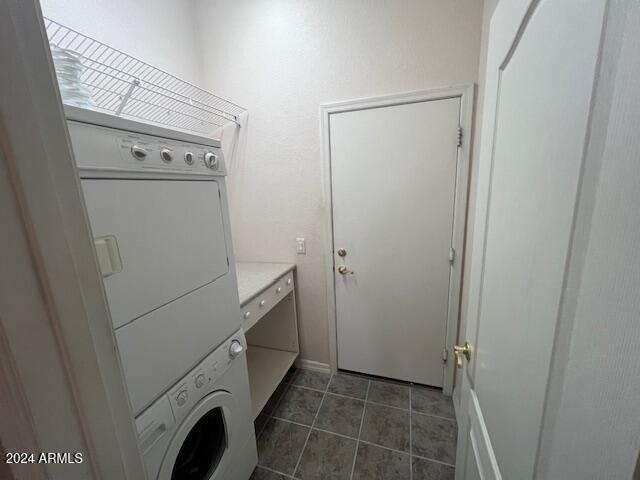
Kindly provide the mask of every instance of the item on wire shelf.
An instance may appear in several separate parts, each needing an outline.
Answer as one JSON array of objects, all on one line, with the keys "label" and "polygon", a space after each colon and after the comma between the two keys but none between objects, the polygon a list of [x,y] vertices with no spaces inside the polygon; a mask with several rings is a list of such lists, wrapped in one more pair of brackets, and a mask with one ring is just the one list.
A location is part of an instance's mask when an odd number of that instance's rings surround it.
[{"label": "item on wire shelf", "polygon": [[96,106],[93,99],[91,90],[82,83],[82,75],[85,69],[78,54],[70,50],[53,46],[51,50],[60,92],[64,103],[70,105],[83,108],[92,109]]}]

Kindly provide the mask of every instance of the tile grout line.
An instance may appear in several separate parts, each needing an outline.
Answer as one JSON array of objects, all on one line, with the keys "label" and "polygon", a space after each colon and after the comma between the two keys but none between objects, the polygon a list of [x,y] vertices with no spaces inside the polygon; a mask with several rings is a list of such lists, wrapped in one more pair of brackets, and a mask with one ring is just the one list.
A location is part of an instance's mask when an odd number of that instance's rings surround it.
[{"label": "tile grout line", "polygon": [[[359,398],[355,396],[351,396],[330,391],[326,391],[327,394],[353,400],[363,401],[369,404],[386,407],[407,412],[409,411],[409,409],[387,404]],[[455,418],[447,417],[430,413],[423,412],[417,411],[412,412],[419,415],[428,416],[450,421],[455,423],[456,419]],[[291,384],[290,386],[293,387],[324,393],[326,393],[322,390],[320,390],[309,387]]]},{"label": "tile grout line", "polygon": [[413,455],[415,458],[428,461],[429,462],[438,464],[450,467],[455,468],[455,464],[451,464],[440,460],[438,460],[431,458],[418,455]]},{"label": "tile grout line", "polygon": [[[284,390],[280,396],[277,400],[275,406],[274,404],[273,412],[275,412],[276,411],[285,395],[291,387],[293,383],[285,383],[286,386],[285,386]],[[264,414],[267,418],[259,433],[256,433],[256,442],[265,429],[269,419],[274,418],[273,415],[269,414]]]},{"label": "tile grout line", "polygon": [[[327,390],[327,394],[355,400],[363,401],[366,401],[362,398],[361,398],[354,396],[347,395],[330,391]],[[316,389],[309,387],[297,385],[290,385],[297,388],[299,388],[314,391],[324,393],[324,392],[325,391]]]},{"label": "tile grout line", "polygon": [[[368,380],[367,388],[364,400],[363,399],[328,391],[329,387],[335,374],[332,374],[324,390],[294,384],[295,376],[288,382],[284,382],[286,387],[274,406],[273,412],[275,413],[286,394],[293,387],[324,393],[311,425],[307,425],[270,414],[263,414],[267,419],[256,438],[260,436],[264,430],[269,419],[277,420],[301,426],[309,429],[306,439],[292,475],[261,465],[257,465],[262,469],[282,475],[288,479],[297,480],[296,475],[309,439],[313,430],[356,441],[356,445],[350,478],[352,480],[355,470],[359,443],[370,445],[401,454],[408,453],[402,451],[360,439],[367,404],[386,407],[409,412],[409,437],[410,480],[413,476],[413,457],[450,467],[456,467],[452,464],[412,453],[413,448],[412,429],[412,414],[416,413],[423,416],[428,416],[455,422],[455,420],[447,417],[414,411],[411,396],[411,385],[409,389],[409,410],[368,400],[372,380]],[[364,406],[357,438],[323,429],[315,426],[321,408],[327,395],[332,395],[363,402]]]},{"label": "tile grout line", "polygon": [[308,432],[305,442],[301,451],[293,472],[292,477],[294,480],[304,453],[306,449],[308,441],[310,437],[312,432],[318,416],[324,402],[330,383],[333,378],[333,374],[331,374],[327,383],[320,403]]},{"label": "tile grout line", "polygon": [[412,413],[414,413],[418,415],[425,416],[433,417],[438,419],[445,420],[455,423],[456,423],[456,419],[454,418],[445,417],[438,415],[430,414],[417,411],[413,411]]},{"label": "tile grout line", "polygon": [[[427,413],[416,411],[411,412],[419,415],[432,417],[453,422],[457,421],[455,418],[443,417],[443,416]],[[386,407],[391,408],[396,410],[400,410],[405,412],[409,412],[411,410],[395,406],[367,400],[366,403],[378,406]],[[354,398],[352,397],[346,397],[349,398]],[[328,392],[331,394],[333,392]]]},{"label": "tile grout line", "polygon": [[270,418],[272,418],[279,421],[296,425],[307,428],[310,428],[317,431],[333,435],[347,439],[352,440],[357,440],[357,438],[346,435],[310,425],[301,423],[287,419],[279,417],[274,416]]},{"label": "tile grout line", "polygon": [[[377,444],[367,441],[361,439],[358,443],[362,443],[366,445],[370,445],[376,447],[396,453],[408,456],[410,454],[406,451],[398,450],[385,446]],[[445,465],[454,467],[455,465],[445,462],[427,457],[422,456],[414,454],[413,457],[420,459],[426,460],[431,462]]]},{"label": "tile grout line", "polygon": [[258,468],[274,473],[287,478],[295,480],[296,479],[292,476],[271,468],[260,465],[257,465],[257,469]]},{"label": "tile grout line", "polygon": [[[350,440],[353,440],[366,445],[369,445],[403,455],[409,455],[408,451],[399,450],[354,437],[342,434],[321,428],[297,422],[280,417],[272,416],[269,417],[279,421],[296,425],[306,428],[311,428],[313,430],[333,435]],[[454,466],[454,465],[443,461],[415,454],[412,454],[413,457],[448,466]],[[275,470],[273,471],[285,475],[289,475]]]},{"label": "tile grout line", "polygon": [[[293,376],[290,382],[286,382],[283,380],[285,387],[282,393],[274,405],[273,412],[276,412],[277,409],[287,393],[293,385],[293,382],[298,372],[296,371]],[[259,433],[256,434],[256,440],[258,439],[265,429],[268,422],[272,419],[280,420],[279,418],[269,413],[264,414],[267,418]],[[258,464],[257,467],[261,468],[268,471],[284,476],[293,480],[296,480],[293,476],[265,466]]]},{"label": "tile grout line", "polygon": [[349,478],[349,480],[353,479],[359,446],[361,434],[365,416],[366,410],[367,401],[371,384],[371,380],[368,380],[367,388],[365,396],[364,403],[360,425],[358,433],[358,437],[356,443],[354,455],[351,472]]}]

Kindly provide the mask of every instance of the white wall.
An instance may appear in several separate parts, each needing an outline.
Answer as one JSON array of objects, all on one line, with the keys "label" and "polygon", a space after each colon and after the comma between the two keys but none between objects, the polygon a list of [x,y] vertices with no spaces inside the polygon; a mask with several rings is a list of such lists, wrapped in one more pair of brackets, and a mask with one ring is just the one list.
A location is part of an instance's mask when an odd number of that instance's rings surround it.
[{"label": "white wall", "polygon": [[[477,79],[483,2],[479,0],[419,0],[395,1],[373,0],[195,0],[203,64],[203,83],[205,87],[242,105],[250,110],[249,130],[245,157],[233,165],[229,176],[231,212],[236,256],[241,259],[274,260],[298,263],[300,333],[303,358],[328,363],[327,298],[324,258],[328,253],[324,229],[324,203],[322,198],[319,105],[327,102],[436,87],[474,83]],[[295,255],[294,240],[298,235],[307,239],[307,256]],[[213,38],[207,27],[213,24],[216,28]]]},{"label": "white wall", "polygon": [[192,3],[186,0],[40,0],[43,15],[87,35],[92,37],[192,83],[200,84],[200,65],[195,40],[195,26]]}]

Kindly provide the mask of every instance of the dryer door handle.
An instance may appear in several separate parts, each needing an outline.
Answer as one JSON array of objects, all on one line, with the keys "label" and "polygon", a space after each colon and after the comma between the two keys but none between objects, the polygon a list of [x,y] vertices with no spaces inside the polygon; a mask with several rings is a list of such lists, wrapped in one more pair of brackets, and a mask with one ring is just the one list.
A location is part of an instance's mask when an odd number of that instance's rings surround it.
[{"label": "dryer door handle", "polygon": [[149,424],[142,432],[139,437],[139,442],[143,455],[146,455],[148,452],[155,444],[164,434],[167,430],[167,426],[165,422],[158,422],[154,421]]},{"label": "dryer door handle", "polygon": [[100,270],[103,277],[107,277],[122,271],[122,262],[118,246],[118,242],[116,237],[112,235],[94,238],[94,242]]}]

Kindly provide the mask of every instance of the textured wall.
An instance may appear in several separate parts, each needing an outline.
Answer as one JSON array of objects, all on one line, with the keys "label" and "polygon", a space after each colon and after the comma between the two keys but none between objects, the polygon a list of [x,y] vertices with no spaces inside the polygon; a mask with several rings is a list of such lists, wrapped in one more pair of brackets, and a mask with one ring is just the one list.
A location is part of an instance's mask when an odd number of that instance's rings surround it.
[{"label": "textured wall", "polygon": [[[298,263],[300,332],[303,358],[328,363],[327,296],[324,259],[328,252],[324,228],[325,209],[322,194],[319,105],[327,102],[429,88],[473,83],[477,81],[483,2],[479,0],[418,0],[396,1],[372,0],[197,0],[195,6],[203,65],[203,82],[206,87],[241,104],[250,110],[246,155],[232,165],[230,177],[232,220],[236,256],[241,259],[288,261]],[[298,235],[307,239],[307,256],[296,255],[294,241]]]},{"label": "textured wall", "polygon": [[193,9],[190,2],[182,0],[41,0],[43,15],[110,45],[193,83],[200,84],[200,67],[195,40],[195,26],[193,20]]}]

